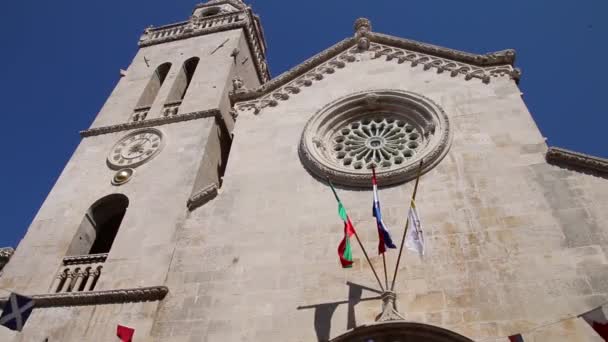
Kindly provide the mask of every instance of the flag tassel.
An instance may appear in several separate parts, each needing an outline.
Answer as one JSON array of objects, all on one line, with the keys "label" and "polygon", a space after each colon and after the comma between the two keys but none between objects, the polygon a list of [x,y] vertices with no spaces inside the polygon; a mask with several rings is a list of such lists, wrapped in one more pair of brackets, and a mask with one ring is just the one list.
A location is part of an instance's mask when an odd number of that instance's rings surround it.
[{"label": "flag tassel", "polygon": [[[409,219],[410,215],[409,214],[406,220],[404,231],[401,242],[398,256],[397,261],[395,265],[394,275],[392,281],[390,291],[394,291],[395,284],[398,273],[399,266],[405,242],[407,232],[409,225]],[[423,160],[420,160],[417,176],[412,197],[412,201],[415,201],[421,175],[423,163]]]}]

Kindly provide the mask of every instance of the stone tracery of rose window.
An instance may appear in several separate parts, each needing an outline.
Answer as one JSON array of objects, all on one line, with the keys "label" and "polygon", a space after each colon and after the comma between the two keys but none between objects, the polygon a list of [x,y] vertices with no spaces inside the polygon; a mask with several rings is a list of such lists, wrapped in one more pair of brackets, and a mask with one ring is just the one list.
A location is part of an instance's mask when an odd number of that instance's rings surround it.
[{"label": "stone tracery of rose window", "polygon": [[452,136],[447,116],[440,107],[425,97],[414,93],[398,90],[375,90],[352,94],[328,104],[314,115],[307,124],[302,135],[299,152],[304,165],[315,175],[323,179],[328,178],[337,183],[348,186],[369,187],[372,167],[376,168],[379,181],[382,185],[396,184],[415,178],[422,159],[423,173],[437,165],[448,151]]}]

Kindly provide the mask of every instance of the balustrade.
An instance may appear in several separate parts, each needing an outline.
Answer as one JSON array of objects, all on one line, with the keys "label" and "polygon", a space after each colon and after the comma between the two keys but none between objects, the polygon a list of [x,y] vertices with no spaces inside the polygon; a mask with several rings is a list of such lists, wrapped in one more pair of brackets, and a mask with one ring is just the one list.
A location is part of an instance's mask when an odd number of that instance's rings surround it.
[{"label": "balustrade", "polygon": [[107,258],[107,254],[93,254],[95,255],[72,256],[64,257],[63,264],[51,288],[51,292],[56,293],[85,292],[93,291],[99,279],[105,262]]},{"label": "balustrade", "polygon": [[176,101],[164,104],[162,115],[165,117],[174,116],[178,114],[179,108],[182,102],[181,99],[180,101]]},{"label": "balustrade", "polygon": [[132,117],[132,121],[134,122],[141,121],[145,120],[151,108],[152,107],[146,106],[148,107],[140,107],[135,109],[133,114]]}]

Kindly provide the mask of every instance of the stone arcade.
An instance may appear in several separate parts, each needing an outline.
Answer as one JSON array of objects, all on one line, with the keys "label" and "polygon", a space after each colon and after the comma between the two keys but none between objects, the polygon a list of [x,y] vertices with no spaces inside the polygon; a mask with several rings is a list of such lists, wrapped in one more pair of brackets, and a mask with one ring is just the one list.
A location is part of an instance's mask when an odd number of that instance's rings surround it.
[{"label": "stone arcade", "polygon": [[[34,297],[38,303],[22,334],[0,328],[1,342],[115,341],[116,324],[134,327],[137,342],[252,341],[506,341],[509,335],[520,333],[534,341],[602,341],[578,315],[603,305],[608,300],[608,160],[547,146],[521,97],[514,50],[477,55],[374,32],[368,19],[356,20],[354,34],[276,78],[271,78],[266,63],[266,47],[260,19],[240,0],[214,0],[197,6],[188,21],[145,30],[139,42],[140,50],[88,130],[81,131],[82,140],[16,250],[0,249],[0,287]],[[370,166],[377,165],[385,223],[400,240],[419,160],[425,160],[417,201],[430,251],[423,261],[415,254],[404,254],[394,295],[380,292],[358,246],[354,247],[355,263],[351,270],[341,270],[335,251],[343,230],[326,177],[332,177],[374,264],[380,269],[383,261],[376,253],[377,233],[371,211]],[[398,313],[379,315],[396,298]],[[389,265],[394,265],[395,253],[387,254]]]}]

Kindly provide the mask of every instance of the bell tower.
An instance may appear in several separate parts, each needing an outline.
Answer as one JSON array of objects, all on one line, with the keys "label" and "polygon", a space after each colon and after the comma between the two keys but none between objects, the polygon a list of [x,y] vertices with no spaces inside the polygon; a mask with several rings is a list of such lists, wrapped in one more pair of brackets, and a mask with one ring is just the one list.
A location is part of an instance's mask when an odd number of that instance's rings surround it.
[{"label": "bell tower", "polygon": [[22,333],[0,330],[1,341],[114,341],[116,323],[136,328],[139,341],[150,335],[159,301],[173,290],[165,286],[169,265],[180,254],[175,236],[191,212],[213,198],[220,188],[232,141],[232,132],[236,116],[231,109],[229,94],[260,86],[270,79],[265,58],[266,46],[259,18],[240,0],[214,0],[196,6],[189,20],[164,26],[146,28],[138,43],[140,48],[127,70],[120,71],[120,80],[89,128],[80,132],[82,140],[34,219],[0,278],[0,288],[35,298],[36,307]]}]

